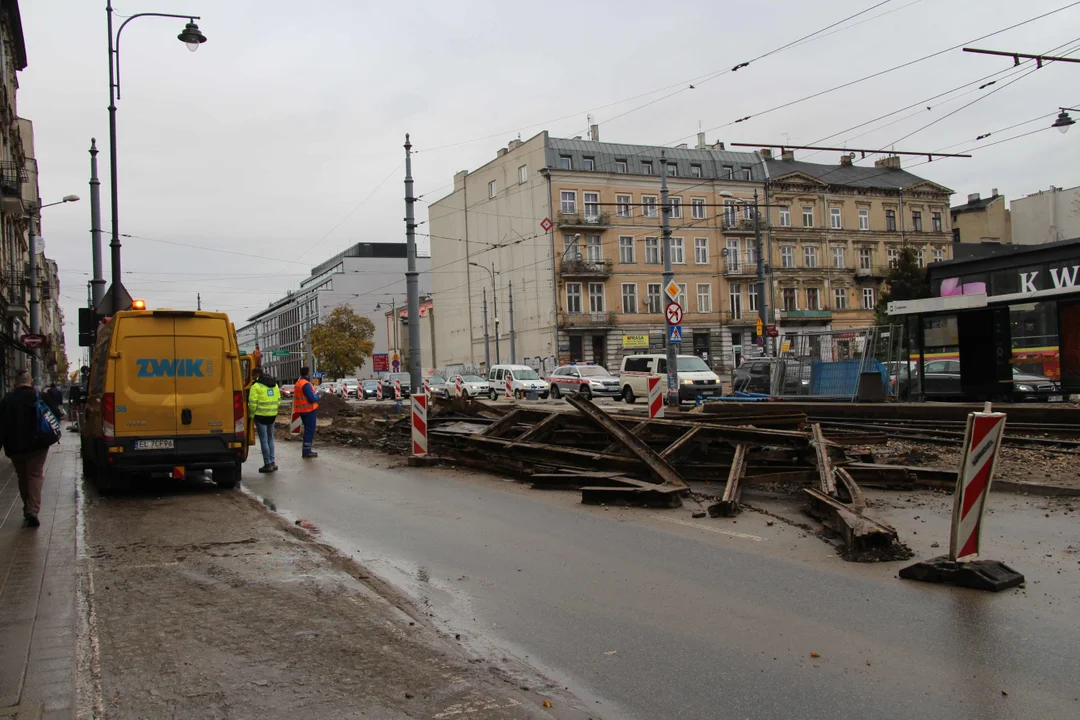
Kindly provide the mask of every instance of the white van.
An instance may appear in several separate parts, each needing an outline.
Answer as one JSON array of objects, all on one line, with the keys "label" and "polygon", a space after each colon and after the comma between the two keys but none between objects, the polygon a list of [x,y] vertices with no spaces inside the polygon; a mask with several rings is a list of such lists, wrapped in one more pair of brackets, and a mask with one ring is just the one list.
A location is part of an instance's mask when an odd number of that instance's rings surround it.
[{"label": "white van", "polygon": [[488,375],[490,399],[496,400],[500,397],[505,397],[505,390],[506,382],[509,375],[513,397],[523,397],[527,393],[533,391],[537,392],[541,398],[546,399],[550,393],[549,384],[538,376],[535,370],[525,365],[499,364],[491,367]]},{"label": "white van", "polygon": [[[648,399],[648,379],[653,376],[661,379],[662,393],[666,395],[667,385],[667,355],[653,354],[623,356],[620,374],[620,386],[623,399],[628,403],[632,403],[639,397]],[[677,371],[680,401],[693,401],[698,395],[704,398],[722,395],[722,387],[719,378],[700,357],[692,355],[677,355]]]}]

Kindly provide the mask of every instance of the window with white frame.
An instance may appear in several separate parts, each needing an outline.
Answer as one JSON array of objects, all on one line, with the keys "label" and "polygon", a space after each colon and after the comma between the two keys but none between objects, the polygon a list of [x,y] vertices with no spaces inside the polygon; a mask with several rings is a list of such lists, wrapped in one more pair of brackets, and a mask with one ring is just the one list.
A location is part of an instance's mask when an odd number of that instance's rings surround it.
[{"label": "window with white frame", "polygon": [[685,264],[684,245],[682,237],[676,238],[670,238],[670,246],[671,260],[672,264]]},{"label": "window with white frame", "polygon": [[839,310],[846,310],[848,307],[848,292],[847,288],[834,288],[834,309]]},{"label": "window with white frame", "polygon": [[632,264],[635,262],[634,253],[634,236],[619,236],[619,262],[623,264]]},{"label": "window with white frame", "polygon": [[859,248],[859,269],[870,270],[872,266],[873,256],[873,248]]},{"label": "window with white frame", "polygon": [[647,294],[646,298],[647,310],[650,313],[661,313],[661,283],[647,283]]},{"label": "window with white frame", "polygon": [[615,161],[615,172],[623,174],[627,173],[628,169],[627,160],[620,159]]},{"label": "window with white frame", "polygon": [[632,212],[631,208],[632,202],[632,197],[629,195],[616,195],[616,216],[623,218],[627,218],[632,217]]},{"label": "window with white frame", "polygon": [[493,198],[497,195],[497,190],[496,181],[493,180],[488,183],[489,199]]},{"label": "window with white frame", "polygon": [[889,268],[895,268],[898,266],[900,254],[900,248],[893,246],[887,248],[888,264]]},{"label": "window with white frame", "polygon": [[582,311],[582,290],[581,283],[566,283],[566,302],[567,312],[573,314],[580,314]]},{"label": "window with white frame", "polygon": [[817,288],[806,288],[806,310],[820,310],[820,290]]},{"label": "window with white frame", "polygon": [[921,269],[925,267],[925,252],[923,248],[919,248],[916,252],[916,257],[918,265]]},{"label": "window with white frame", "polygon": [[740,251],[740,240],[737,238],[726,238],[726,264],[729,271],[734,272],[739,272],[741,264]]},{"label": "window with white frame", "polygon": [[599,263],[603,261],[602,252],[601,235],[593,234],[586,237],[586,260],[590,263]]},{"label": "window with white frame", "polygon": [[653,175],[653,165],[651,161],[643,161],[641,164],[642,170],[642,174],[649,175]]},{"label": "window with white frame", "polygon": [[933,249],[933,258],[934,262],[939,262],[944,261],[945,257],[945,252],[943,248],[937,247]]},{"label": "window with white frame", "polygon": [[748,286],[748,309],[753,312],[758,312],[758,294],[759,286],[756,284],[752,284]]},{"label": "window with white frame", "polygon": [[699,220],[705,219],[706,215],[706,202],[704,198],[692,198],[692,219]]},{"label": "window with white frame", "polygon": [[813,206],[802,206],[802,221],[803,227],[814,227],[814,210]]},{"label": "window with white frame", "polygon": [[942,218],[942,213],[938,211],[935,211],[931,213],[932,219],[932,228],[933,232],[939,233],[943,231]]},{"label": "window with white frame", "polygon": [[733,227],[737,222],[738,212],[736,203],[732,200],[724,200],[724,207],[723,222],[725,227]]},{"label": "window with white frame", "polygon": [[673,163],[669,163],[667,166],[668,175],[672,177],[678,176],[678,171],[677,164]]},{"label": "window with white frame", "polygon": [[595,159],[591,157],[583,157],[583,164],[584,170],[589,171],[595,170]]},{"label": "window with white frame", "polygon": [[731,166],[722,166],[722,172],[721,177],[725,179],[734,179],[734,168]]},{"label": "window with white frame", "polygon": [[559,159],[559,168],[561,169],[568,170],[572,169],[572,157],[567,155],[561,155]]},{"label": "window with white frame", "polygon": [[562,213],[567,214],[572,214],[576,213],[576,192],[572,191],[560,191],[560,208]]},{"label": "window with white frame", "polygon": [[923,232],[922,215],[922,211],[912,211],[912,226],[914,232]]},{"label": "window with white frame", "polygon": [[841,208],[834,207],[830,209],[830,213],[831,229],[842,229],[842,212]]},{"label": "window with white frame", "polygon": [[642,205],[642,216],[648,218],[654,218],[658,217],[657,208],[657,200],[656,196],[645,196],[643,195],[641,199]]},{"label": "window with white frame", "polygon": [[753,204],[747,203],[742,204],[743,212],[743,219],[748,221],[753,219],[754,217],[755,208]]},{"label": "window with white frame", "polygon": [[711,291],[712,285],[709,283],[696,283],[697,307],[698,313],[707,313],[712,312],[712,296]]},{"label": "window with white frame", "polygon": [[817,246],[812,245],[804,246],[804,267],[811,268],[818,268],[818,250]]},{"label": "window with white frame", "polygon": [[833,246],[832,251],[832,258],[833,268],[842,269],[846,267],[845,248],[842,246]]},{"label": "window with white frame", "polygon": [[662,261],[659,243],[659,238],[655,237],[647,237],[644,239],[645,249],[645,264],[660,264]]},{"label": "window with white frame", "polygon": [[752,267],[756,267],[757,263],[757,250],[755,242],[748,240],[745,252],[745,261],[748,266]]},{"label": "window with white frame", "polygon": [[687,286],[685,283],[679,283],[679,293],[676,299],[677,303],[684,308],[688,307],[686,300]]},{"label": "window with white frame", "polygon": [[783,311],[794,311],[798,310],[797,294],[795,288],[782,288],[782,295]]},{"label": "window with white frame", "polygon": [[740,320],[742,316],[742,301],[741,284],[737,283],[733,283],[729,285],[729,295],[730,317],[733,320]]},{"label": "window with white frame", "polygon": [[858,211],[859,231],[866,231],[870,229],[869,216],[869,210],[866,208],[860,208]]},{"label": "window with white frame", "polygon": [[748,181],[752,179],[752,172],[750,167],[743,167],[741,175],[743,180],[747,180]]},{"label": "window with white frame", "polygon": [[700,238],[694,238],[695,263],[707,265],[709,263],[708,238]]},{"label": "window with white frame", "polygon": [[600,313],[604,312],[604,283],[589,283],[588,289],[589,293],[590,313]]},{"label": "window with white frame", "polygon": [[886,226],[886,231],[890,232],[894,232],[897,230],[896,223],[896,211],[888,208],[885,212]]},{"label": "window with white frame", "polygon": [[794,246],[781,246],[780,250],[781,256],[781,268],[795,268],[794,257]]},{"label": "window with white frame", "polygon": [[691,176],[699,178],[702,177],[702,166],[697,164],[691,164]]},{"label": "window with white frame", "polygon": [[526,165],[523,165],[518,168],[519,183],[523,183],[527,182],[528,178],[528,170]]},{"label": "window with white frame", "polygon": [[637,283],[621,283],[622,299],[622,309],[623,313],[634,314],[638,313],[637,298]]},{"label": "window with white frame", "polygon": [[600,213],[599,197],[599,193],[595,192],[583,192],[583,206],[585,218],[592,219],[598,218]]},{"label": "window with white frame", "polygon": [[674,219],[682,219],[682,199],[679,197],[670,197],[669,201],[671,209],[671,213],[670,217]]},{"label": "window with white frame", "polygon": [[580,236],[575,234],[567,233],[564,236],[564,258],[567,260],[580,260],[581,258],[580,249],[578,245],[578,240]]},{"label": "window with white frame", "polygon": [[875,289],[873,288],[863,288],[862,293],[862,309],[873,310],[876,304]]},{"label": "window with white frame", "polygon": [[791,223],[790,207],[786,206],[782,206],[779,210],[779,225],[782,227],[790,227]]}]

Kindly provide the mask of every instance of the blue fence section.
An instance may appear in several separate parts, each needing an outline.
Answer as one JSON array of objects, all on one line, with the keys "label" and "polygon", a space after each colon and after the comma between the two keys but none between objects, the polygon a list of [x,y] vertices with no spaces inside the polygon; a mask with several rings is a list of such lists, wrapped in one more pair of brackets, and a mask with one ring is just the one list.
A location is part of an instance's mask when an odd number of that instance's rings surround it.
[{"label": "blue fence section", "polygon": [[872,358],[865,361],[858,359],[831,362],[816,360],[812,361],[809,396],[852,396],[858,391],[861,373],[874,373],[880,376],[884,393],[888,391],[888,376],[884,364]]}]

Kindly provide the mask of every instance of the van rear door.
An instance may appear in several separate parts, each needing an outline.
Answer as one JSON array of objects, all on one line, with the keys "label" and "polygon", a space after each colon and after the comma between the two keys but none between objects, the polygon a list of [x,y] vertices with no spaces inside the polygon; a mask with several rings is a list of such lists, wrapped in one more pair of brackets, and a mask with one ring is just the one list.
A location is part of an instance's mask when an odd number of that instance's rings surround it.
[{"label": "van rear door", "polygon": [[232,434],[234,429],[233,391],[242,389],[242,385],[232,377],[233,365],[226,356],[228,335],[226,321],[215,318],[175,316],[176,367],[176,393],[175,420],[178,434],[185,435]]},{"label": "van rear door", "polygon": [[114,333],[118,336],[113,346],[119,350],[119,358],[113,359],[116,418],[115,429],[117,436],[174,436],[177,430],[176,413],[174,404],[176,391],[173,363],[175,355],[173,318],[157,317],[149,314],[117,318]]}]

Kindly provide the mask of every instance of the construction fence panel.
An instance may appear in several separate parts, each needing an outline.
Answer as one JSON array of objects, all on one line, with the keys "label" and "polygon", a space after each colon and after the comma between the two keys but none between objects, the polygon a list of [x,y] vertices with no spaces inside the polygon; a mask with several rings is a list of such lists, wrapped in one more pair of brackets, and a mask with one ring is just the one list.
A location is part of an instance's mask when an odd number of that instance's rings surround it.
[{"label": "construction fence panel", "polygon": [[773,367],[770,385],[772,396],[788,399],[881,400],[890,399],[895,385],[892,374],[902,355],[903,335],[901,326],[878,326],[859,329],[785,334],[783,351]]}]

